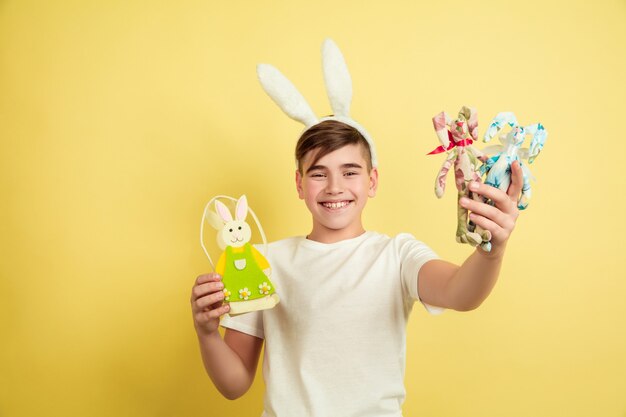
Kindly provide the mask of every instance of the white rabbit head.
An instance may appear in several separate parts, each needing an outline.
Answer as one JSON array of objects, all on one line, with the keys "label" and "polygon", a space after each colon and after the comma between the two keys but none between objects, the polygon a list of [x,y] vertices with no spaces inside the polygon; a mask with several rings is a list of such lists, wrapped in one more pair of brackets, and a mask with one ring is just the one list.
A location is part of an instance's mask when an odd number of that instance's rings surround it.
[{"label": "white rabbit head", "polygon": [[224,204],[217,200],[215,202],[216,211],[220,218],[223,224],[222,228],[218,231],[217,238],[217,242],[221,249],[225,249],[226,246],[237,247],[241,247],[251,240],[252,232],[250,226],[245,221],[248,211],[248,205],[246,196],[244,195],[237,200],[234,220],[228,208]]},{"label": "white rabbit head", "polygon": [[531,164],[541,151],[547,138],[548,133],[545,128],[541,123],[532,124],[524,127],[519,124],[515,116],[512,112],[502,112],[495,117],[484,136],[484,141],[487,142],[494,136],[507,124],[511,127],[511,131],[507,134],[502,134],[498,137],[504,146],[512,146],[518,149],[521,147],[527,135],[532,135],[530,149],[524,148],[519,151],[520,158],[527,159]]},{"label": "white rabbit head", "polygon": [[501,136],[504,136],[504,144],[508,145],[512,145],[519,148],[523,143],[525,139],[526,133],[524,126],[514,126],[511,131],[507,134]]}]

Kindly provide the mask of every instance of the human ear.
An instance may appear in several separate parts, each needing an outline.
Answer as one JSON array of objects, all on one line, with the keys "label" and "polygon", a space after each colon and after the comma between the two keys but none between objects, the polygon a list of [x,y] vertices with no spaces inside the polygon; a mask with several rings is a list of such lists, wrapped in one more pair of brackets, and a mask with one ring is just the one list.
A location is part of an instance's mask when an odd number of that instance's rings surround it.
[{"label": "human ear", "polygon": [[369,185],[368,196],[371,197],[375,197],[378,185],[378,172],[377,168],[372,168],[369,174]]},{"label": "human ear", "polygon": [[295,175],[296,186],[299,198],[302,199],[304,199],[304,193],[302,187],[302,175],[299,170],[296,170]]}]

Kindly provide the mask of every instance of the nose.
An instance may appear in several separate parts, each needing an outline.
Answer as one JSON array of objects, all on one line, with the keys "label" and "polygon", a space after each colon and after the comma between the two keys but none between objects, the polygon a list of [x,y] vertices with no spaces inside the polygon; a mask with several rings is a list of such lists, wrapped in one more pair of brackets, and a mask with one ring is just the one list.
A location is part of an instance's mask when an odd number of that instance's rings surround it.
[{"label": "nose", "polygon": [[343,191],[342,181],[342,177],[341,176],[333,175],[329,175],[327,178],[326,186],[324,191],[328,194],[334,195],[339,194]]}]

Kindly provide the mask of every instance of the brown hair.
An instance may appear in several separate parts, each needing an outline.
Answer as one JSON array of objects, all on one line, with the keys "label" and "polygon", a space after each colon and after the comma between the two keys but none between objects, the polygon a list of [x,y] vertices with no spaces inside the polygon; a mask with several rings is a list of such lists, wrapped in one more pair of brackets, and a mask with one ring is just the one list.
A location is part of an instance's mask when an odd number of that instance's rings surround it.
[{"label": "brown hair", "polygon": [[367,163],[368,172],[372,170],[371,154],[369,144],[360,132],[354,128],[344,123],[334,120],[327,120],[311,127],[302,134],[296,145],[295,156],[298,163],[298,169],[302,175],[302,166],[305,156],[310,152],[315,151],[311,165],[313,165],[323,157],[328,154],[345,146],[359,143],[362,147],[363,156]]}]

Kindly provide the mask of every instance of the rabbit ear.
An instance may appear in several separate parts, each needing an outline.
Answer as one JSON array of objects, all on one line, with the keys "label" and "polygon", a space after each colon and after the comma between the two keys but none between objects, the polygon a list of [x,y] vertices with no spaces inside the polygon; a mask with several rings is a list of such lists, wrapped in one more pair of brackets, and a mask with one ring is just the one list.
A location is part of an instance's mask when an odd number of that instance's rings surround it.
[{"label": "rabbit ear", "polygon": [[248,206],[247,199],[245,195],[242,195],[237,202],[236,207],[235,214],[236,212],[236,220],[244,221],[247,215],[248,211]]},{"label": "rabbit ear", "polygon": [[449,136],[448,124],[452,122],[448,114],[444,112],[441,112],[432,118],[434,128],[439,139],[444,148],[447,149],[450,143]]},{"label": "rabbit ear", "polygon": [[460,112],[466,117],[468,128],[470,134],[474,140],[478,140],[478,117],[476,109],[471,107],[463,106]]},{"label": "rabbit ear", "polygon": [[328,97],[335,116],[340,116],[349,117],[352,94],[352,81],[346,64],[343,56],[337,45],[330,39],[326,39],[323,44],[322,49],[322,58],[324,78]]},{"label": "rabbit ear", "polygon": [[526,134],[533,134],[530,146],[528,158],[528,162],[531,164],[538,155],[542,149],[546,140],[547,136],[547,132],[541,123],[536,124],[525,127]]},{"label": "rabbit ear", "polygon": [[519,125],[515,116],[512,112],[501,112],[495,117],[485,133],[483,140],[486,142],[490,141],[504,126],[506,123],[511,127]]},{"label": "rabbit ear", "polygon": [[212,228],[216,229],[217,230],[221,230],[224,224],[222,220],[215,212],[211,210],[207,210],[205,218]]},{"label": "rabbit ear", "polygon": [[231,214],[229,210],[224,204],[219,201],[216,200],[215,204],[217,213],[218,213],[221,218],[223,222],[229,222],[233,221],[232,215]]},{"label": "rabbit ear", "polygon": [[317,118],[310,106],[302,95],[290,81],[276,68],[268,64],[257,64],[257,74],[260,82],[264,90],[281,109],[286,114],[291,118],[302,123],[308,128],[318,122]]}]

